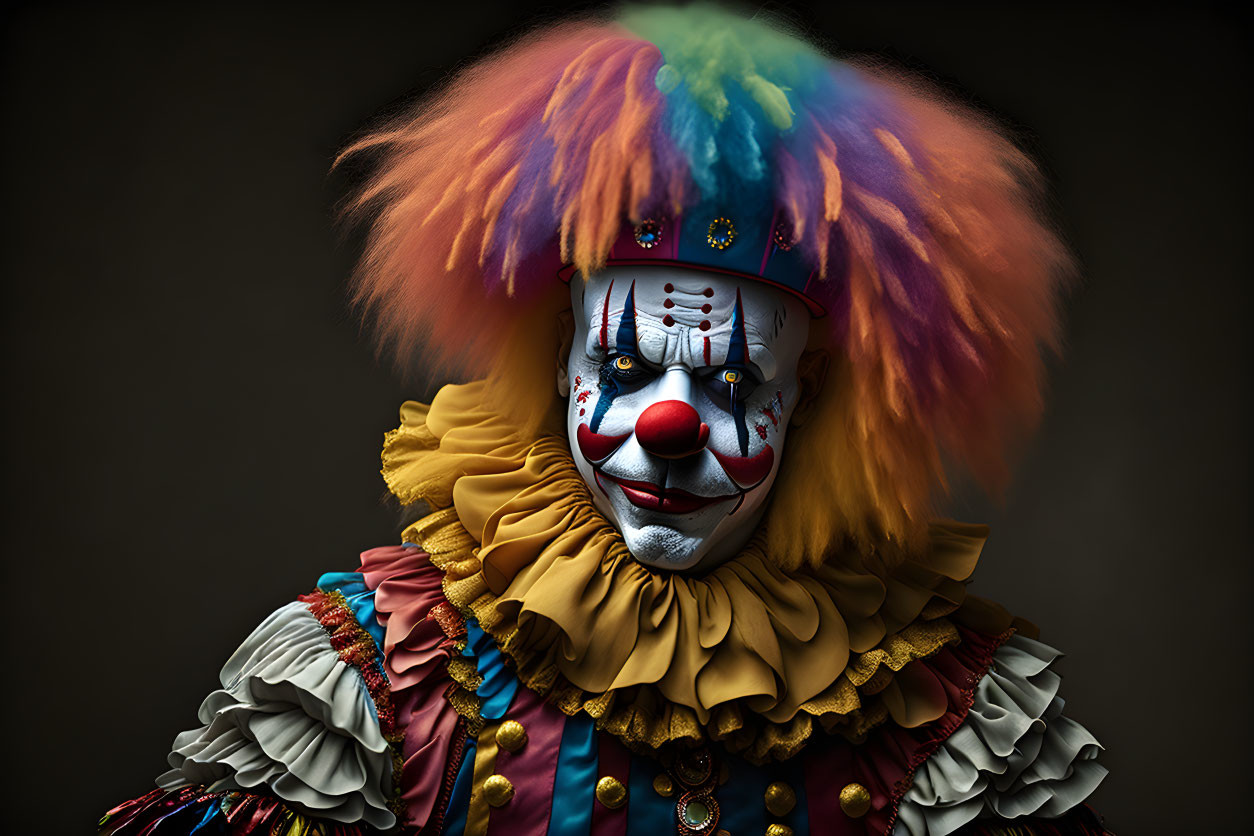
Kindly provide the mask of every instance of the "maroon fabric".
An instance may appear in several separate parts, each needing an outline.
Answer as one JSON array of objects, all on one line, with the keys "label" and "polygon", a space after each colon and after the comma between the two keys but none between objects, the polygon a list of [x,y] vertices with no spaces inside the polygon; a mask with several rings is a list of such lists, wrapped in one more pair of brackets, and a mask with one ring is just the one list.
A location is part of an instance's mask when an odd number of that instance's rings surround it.
[{"label": "maroon fabric", "polygon": [[495,772],[509,779],[515,788],[515,795],[508,806],[491,810],[489,822],[489,833],[495,828],[519,836],[543,836],[548,832],[561,739],[567,716],[547,703],[536,692],[524,687],[519,687],[510,706],[508,718],[520,722],[527,734],[527,742],[518,752],[498,751]]},{"label": "maroon fabric", "polygon": [[403,824],[411,828],[438,827],[450,762],[459,759],[455,744],[460,743],[462,731],[458,715],[444,696],[453,683],[447,672],[447,662],[457,651],[456,640],[464,635],[464,623],[442,594],[442,572],[431,564],[426,554],[414,547],[385,547],[363,552],[361,570],[368,587],[375,590],[376,617],[384,629],[384,667],[390,681],[399,721],[405,726],[401,791],[405,806]]},{"label": "maroon fabric", "polygon": [[850,817],[843,812],[839,803],[839,791],[852,780],[853,771],[854,747],[841,738],[836,745],[817,747],[803,756],[808,820],[813,831],[838,836],[861,836],[865,831],[862,821]]},{"label": "maroon fabric", "polygon": [[[597,734],[598,748],[598,776],[613,776],[628,787],[632,757],[630,751],[613,736],[603,732]],[[624,809],[612,810],[599,803],[594,802],[590,832],[596,836],[626,836],[627,831],[628,817]]]}]

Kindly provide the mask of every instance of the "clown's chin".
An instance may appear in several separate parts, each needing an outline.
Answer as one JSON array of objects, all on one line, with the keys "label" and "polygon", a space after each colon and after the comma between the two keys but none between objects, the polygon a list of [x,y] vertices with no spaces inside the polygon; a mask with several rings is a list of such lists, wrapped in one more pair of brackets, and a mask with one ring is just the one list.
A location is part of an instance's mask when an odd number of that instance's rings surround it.
[{"label": "clown's chin", "polygon": [[[622,532],[627,548],[638,562],[653,569],[685,572],[702,569],[713,552],[725,553],[728,522],[732,513],[740,504],[740,497],[736,496],[703,505],[686,513],[672,513],[640,506],[625,495],[625,490],[612,491],[613,518]],[[737,549],[741,544],[737,543],[732,546]]]},{"label": "clown's chin", "polygon": [[704,533],[688,533],[669,526],[656,524],[645,524],[638,527],[624,520],[622,529],[625,542],[634,559],[644,565],[654,569],[676,571],[688,571],[699,565],[709,549],[710,544]]}]

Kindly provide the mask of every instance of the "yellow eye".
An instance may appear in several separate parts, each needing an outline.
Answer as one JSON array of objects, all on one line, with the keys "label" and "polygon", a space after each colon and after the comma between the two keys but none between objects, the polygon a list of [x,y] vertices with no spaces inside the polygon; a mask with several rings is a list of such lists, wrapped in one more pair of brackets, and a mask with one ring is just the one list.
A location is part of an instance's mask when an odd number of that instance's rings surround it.
[{"label": "yellow eye", "polygon": [[619,356],[614,360],[615,368],[620,371],[631,371],[634,367],[634,362],[630,357],[624,356]]},{"label": "yellow eye", "polygon": [[739,370],[729,369],[724,371],[722,375],[724,382],[731,384],[738,384],[743,379],[743,374]]}]

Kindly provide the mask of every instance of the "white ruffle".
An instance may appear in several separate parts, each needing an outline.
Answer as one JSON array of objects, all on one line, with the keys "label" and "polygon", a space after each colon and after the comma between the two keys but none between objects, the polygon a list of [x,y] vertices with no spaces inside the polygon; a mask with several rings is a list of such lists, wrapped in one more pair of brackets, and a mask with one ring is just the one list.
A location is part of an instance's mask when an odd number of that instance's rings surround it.
[{"label": "white ruffle", "polygon": [[207,725],[178,734],[168,760],[173,769],[157,778],[158,785],[166,789],[193,784],[209,786],[212,790],[255,788],[265,784],[267,791],[307,814],[343,822],[364,822],[384,830],[396,821],[387,804],[392,782],[392,757],[375,715],[371,699],[358,670],[340,660],[324,628],[304,605],[296,601],[275,611],[242,643],[220,672],[221,689],[213,692],[202,703],[197,717]]},{"label": "white ruffle", "polygon": [[1015,634],[995,652],[993,666],[976,688],[972,708],[962,724],[916,772],[912,784],[899,806],[894,836],[945,836],[980,816],[1010,819],[1026,816],[1057,817],[1084,801],[1107,774],[1095,760],[1102,748],[1095,738],[1079,724],[1062,715],[1064,701],[1057,696],[1060,677],[1048,667],[1062,654],[1045,644]]}]

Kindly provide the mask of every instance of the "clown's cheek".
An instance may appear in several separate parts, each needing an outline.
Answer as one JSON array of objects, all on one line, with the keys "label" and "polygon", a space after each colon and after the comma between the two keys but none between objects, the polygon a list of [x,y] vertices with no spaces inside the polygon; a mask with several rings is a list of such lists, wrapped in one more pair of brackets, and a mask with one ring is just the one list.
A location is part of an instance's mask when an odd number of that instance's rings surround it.
[{"label": "clown's cheek", "polygon": [[578,366],[572,365],[572,388],[568,406],[568,428],[573,434],[578,426],[583,425],[595,433],[619,435],[630,431],[634,418],[622,403],[625,393],[613,379],[605,380],[599,365],[589,362]]},{"label": "clown's cheek", "polygon": [[769,383],[761,386],[747,402],[746,419],[756,440],[762,443],[769,443],[778,448],[782,443],[783,432],[790,414],[790,396],[784,392],[787,386]]}]

